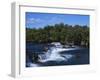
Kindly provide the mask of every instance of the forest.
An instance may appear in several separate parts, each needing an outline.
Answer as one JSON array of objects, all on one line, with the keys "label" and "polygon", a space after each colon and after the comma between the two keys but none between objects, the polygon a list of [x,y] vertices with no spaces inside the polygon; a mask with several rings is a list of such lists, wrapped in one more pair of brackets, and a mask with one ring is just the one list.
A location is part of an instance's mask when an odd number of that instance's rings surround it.
[{"label": "forest", "polygon": [[45,26],[42,28],[26,28],[26,42],[30,42],[29,41],[36,43],[48,43],[55,42],[59,42],[63,44],[70,44],[82,46],[89,47],[89,26],[85,25],[84,26],[78,25],[73,25],[75,26],[62,23],[58,23],[60,24],[50,25]]}]

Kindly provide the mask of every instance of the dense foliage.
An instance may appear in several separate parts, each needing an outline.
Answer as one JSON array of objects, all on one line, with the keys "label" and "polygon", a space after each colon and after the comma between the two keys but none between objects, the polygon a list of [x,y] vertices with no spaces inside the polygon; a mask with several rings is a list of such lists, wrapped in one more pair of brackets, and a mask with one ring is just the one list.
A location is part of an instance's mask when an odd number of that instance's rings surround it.
[{"label": "dense foliage", "polygon": [[89,46],[89,28],[88,26],[84,26],[76,25],[74,26],[62,23],[58,24],[52,25],[48,25],[43,28],[35,29],[37,28],[26,28],[26,41],[32,41],[36,43],[45,43],[56,42],[60,42],[64,44],[71,44],[80,45]]}]

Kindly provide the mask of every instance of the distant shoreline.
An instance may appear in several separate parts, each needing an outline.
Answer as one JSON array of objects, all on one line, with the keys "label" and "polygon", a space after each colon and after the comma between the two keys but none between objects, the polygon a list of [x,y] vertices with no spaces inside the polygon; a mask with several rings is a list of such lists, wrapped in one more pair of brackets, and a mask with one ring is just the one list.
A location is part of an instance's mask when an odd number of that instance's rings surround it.
[{"label": "distant shoreline", "polygon": [[[26,41],[26,43],[30,43],[37,44],[45,44],[49,45],[53,42],[38,42],[30,41]],[[71,46],[76,46],[85,48],[89,48],[89,46],[81,45],[74,45],[74,44]],[[70,46],[70,44],[69,43],[65,44],[60,43],[63,45],[67,45]]]}]

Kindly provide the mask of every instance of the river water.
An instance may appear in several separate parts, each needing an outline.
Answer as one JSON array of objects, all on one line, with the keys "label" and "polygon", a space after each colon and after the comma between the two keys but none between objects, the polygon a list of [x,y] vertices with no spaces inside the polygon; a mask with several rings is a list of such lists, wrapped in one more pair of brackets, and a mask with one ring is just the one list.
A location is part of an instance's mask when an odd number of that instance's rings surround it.
[{"label": "river water", "polygon": [[[88,64],[90,63],[89,58],[89,48],[79,48],[81,47],[75,48],[63,48],[65,49],[60,48],[56,48],[46,44],[38,44],[30,42],[27,42],[26,45],[26,67],[35,67],[50,66],[54,66],[67,65],[65,66],[70,65],[81,65]],[[46,47],[48,47],[48,50],[46,51],[43,49]],[[37,55],[35,57],[35,59],[33,55]]]}]

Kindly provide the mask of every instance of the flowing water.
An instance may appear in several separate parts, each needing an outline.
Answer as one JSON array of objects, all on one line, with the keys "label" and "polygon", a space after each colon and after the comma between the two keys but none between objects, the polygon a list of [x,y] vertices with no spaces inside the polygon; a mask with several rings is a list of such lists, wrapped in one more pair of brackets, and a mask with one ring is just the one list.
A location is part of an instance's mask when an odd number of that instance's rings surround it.
[{"label": "flowing water", "polygon": [[[27,43],[26,46],[26,56],[27,54],[26,59],[26,67],[32,67],[47,66],[51,66],[66,65],[76,65],[85,64],[89,64],[89,49],[87,48],[78,48],[80,47],[76,48],[59,48],[45,44],[41,44]],[[36,59],[38,61],[35,61],[35,59],[33,59],[34,58],[33,55],[37,55],[35,57],[39,58],[37,59]],[[45,46],[46,47],[48,47],[48,50],[44,51]],[[28,59],[27,57],[28,55]]]}]

